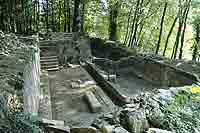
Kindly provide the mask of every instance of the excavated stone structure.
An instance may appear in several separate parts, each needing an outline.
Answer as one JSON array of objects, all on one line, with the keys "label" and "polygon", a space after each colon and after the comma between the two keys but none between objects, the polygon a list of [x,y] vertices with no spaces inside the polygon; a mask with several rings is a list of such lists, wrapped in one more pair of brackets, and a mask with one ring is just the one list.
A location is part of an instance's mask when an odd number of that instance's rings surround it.
[{"label": "excavated stone structure", "polygon": [[[51,117],[48,118],[49,115],[44,116],[41,109],[41,117],[48,119],[54,119],[55,121],[43,121],[43,123],[53,123],[54,126],[46,126],[47,129],[51,131],[59,131],[63,133],[70,133],[68,132],[77,133],[96,133],[100,131],[91,126],[95,118],[102,114],[112,111],[120,107],[128,105],[131,101],[131,97],[135,96],[137,93],[152,91],[159,88],[169,89],[171,87],[177,87],[194,84],[200,81],[197,76],[191,73],[179,69],[170,65],[165,64],[160,57],[152,55],[153,56],[139,56],[134,52],[119,48],[114,42],[106,42],[100,39],[90,38],[86,35],[79,33],[50,33],[46,38],[46,40],[40,40],[41,60],[41,68],[47,73],[48,81],[42,79],[42,82],[48,84],[46,88],[48,93],[45,93],[50,97],[51,111]],[[138,128],[132,125],[127,128],[130,132],[137,131],[137,133],[145,131],[148,129],[148,122],[145,117],[139,116],[139,112],[129,113],[126,114],[131,114],[131,121],[136,122],[133,124],[137,125],[137,121],[141,123],[145,122],[146,125],[140,125]],[[102,130],[103,133],[112,131],[116,129],[116,132],[128,132],[120,126],[118,131],[115,127],[109,126],[105,126]],[[57,120],[61,121],[62,125],[56,124]],[[64,126],[70,126],[65,130]],[[130,118],[126,116],[123,118],[130,119]],[[133,116],[138,116],[136,120]]]}]

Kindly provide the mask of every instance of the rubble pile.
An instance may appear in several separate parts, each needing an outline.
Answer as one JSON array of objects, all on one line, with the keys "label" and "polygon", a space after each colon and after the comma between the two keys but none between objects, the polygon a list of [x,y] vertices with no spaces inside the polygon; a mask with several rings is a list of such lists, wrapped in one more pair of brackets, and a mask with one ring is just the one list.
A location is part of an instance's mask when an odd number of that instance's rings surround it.
[{"label": "rubble pile", "polygon": [[[147,92],[139,94],[132,98],[130,103],[125,105],[110,113],[103,115],[95,120],[92,125],[93,126],[103,131],[103,133],[111,133],[108,131],[112,130],[118,133],[115,129],[122,129],[118,132],[121,133],[131,132],[138,133],[147,131],[149,132],[164,133],[168,131],[171,132],[183,133],[194,132],[199,132],[200,126],[200,104],[199,106],[200,101],[198,93],[192,93],[191,90],[192,86],[187,87],[171,88],[168,90],[160,89],[152,93]],[[165,132],[161,130],[166,130]]]}]

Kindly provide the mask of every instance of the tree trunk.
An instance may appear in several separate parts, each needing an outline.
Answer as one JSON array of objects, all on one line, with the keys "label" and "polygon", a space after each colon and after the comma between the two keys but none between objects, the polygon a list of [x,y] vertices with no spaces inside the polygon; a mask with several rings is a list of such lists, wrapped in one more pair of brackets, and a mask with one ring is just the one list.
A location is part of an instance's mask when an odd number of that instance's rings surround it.
[{"label": "tree trunk", "polygon": [[129,13],[128,18],[126,30],[125,40],[124,41],[124,45],[128,44],[127,43],[129,30],[130,21],[131,15],[133,8],[131,8]]},{"label": "tree trunk", "polygon": [[[33,26],[36,27],[36,7],[37,3],[36,5],[36,0],[34,0],[34,6],[33,4],[34,9],[33,13],[34,11],[33,18],[33,24],[34,22]],[[34,27],[34,29],[35,29],[35,28]]]},{"label": "tree trunk", "polygon": [[84,32],[84,26],[85,12],[85,6],[86,2],[87,1],[83,0],[81,14],[81,32]]},{"label": "tree trunk", "polygon": [[[58,20],[59,18],[58,25],[58,31],[61,32],[61,9],[62,11],[61,6],[61,1],[59,0],[59,14],[58,18],[59,16]],[[65,11],[65,13],[66,13],[66,12]]]},{"label": "tree trunk", "polygon": [[53,32],[57,31],[56,28],[55,24],[55,20],[54,16],[55,18],[54,13],[54,0],[51,0],[51,14],[52,12],[51,16],[52,22],[51,21],[52,25],[52,30]]},{"label": "tree trunk", "polygon": [[184,27],[181,38],[181,44],[179,56],[179,59],[182,59],[183,48],[185,35],[185,32],[187,24],[188,12],[189,14],[191,0],[190,0],[188,4],[188,5],[185,17],[184,23]]},{"label": "tree trunk", "polygon": [[[32,15],[29,14],[30,17],[29,18],[30,23],[29,26],[29,30],[32,31]],[[27,8],[31,9],[30,10],[31,13],[32,11],[33,0],[31,0],[31,6]]]},{"label": "tree trunk", "polygon": [[116,41],[117,39],[117,22],[118,12],[119,2],[116,2],[113,6],[112,8],[111,6],[110,13],[110,17],[109,32],[109,39],[113,41]]},{"label": "tree trunk", "polygon": [[67,28],[67,15],[66,4],[66,0],[64,0],[64,32],[66,32]]},{"label": "tree trunk", "polygon": [[139,23],[138,23],[140,18],[140,14],[141,15],[143,11],[142,7],[143,7],[144,0],[141,0],[140,6],[138,12],[137,18],[135,24],[135,28],[133,36],[131,43],[131,46],[136,45],[137,39],[137,34]]},{"label": "tree trunk", "polygon": [[168,34],[167,38],[164,49],[163,54],[164,57],[167,49],[167,48],[169,40],[170,37],[176,24],[178,17],[178,15],[174,20],[170,30]]},{"label": "tree trunk", "polygon": [[70,0],[67,0],[67,23],[68,27],[67,25],[68,29],[68,32],[71,32],[71,11],[70,4]]},{"label": "tree trunk", "polygon": [[196,43],[194,47],[192,60],[196,61],[197,60],[198,50],[198,46],[200,42],[200,32],[199,28],[200,28],[199,24],[197,24],[196,31],[196,36],[195,40],[196,38]]},{"label": "tree trunk", "polygon": [[163,30],[163,26],[166,12],[168,3],[166,2],[164,7],[163,14],[161,19],[160,28],[161,26],[160,31],[160,32],[158,41],[157,46],[155,53],[156,54],[158,54],[160,46],[161,39]]},{"label": "tree trunk", "polygon": [[75,0],[74,3],[74,13],[73,22],[73,26],[72,31],[75,32],[80,32],[81,27],[80,24],[80,0]]},{"label": "tree trunk", "polygon": [[49,0],[46,0],[47,4],[46,2],[47,5],[46,10],[46,28],[48,34],[49,26],[48,22],[49,14]]},{"label": "tree trunk", "polygon": [[172,54],[171,59],[176,59],[178,47],[179,45],[180,38],[183,25],[185,16],[186,16],[187,10],[187,8],[185,8],[184,11],[184,13],[182,8],[180,13],[182,13],[183,11],[183,14],[180,14],[179,19],[179,25],[177,33],[176,40],[174,45]]},{"label": "tree trunk", "polygon": [[132,36],[133,38],[133,33],[136,21],[139,8],[138,10],[140,2],[140,1],[141,0],[137,0],[137,4],[136,4],[134,16],[133,21],[131,28],[131,31],[129,37],[129,42],[127,46],[130,47],[131,46]]},{"label": "tree trunk", "polygon": [[25,20],[26,22],[25,17],[25,0],[22,0],[22,24],[21,29],[22,27],[21,31],[24,32],[25,32]]},{"label": "tree trunk", "polygon": [[38,8],[37,19],[37,32],[39,32],[39,29],[40,25],[39,27],[40,23],[40,0],[38,0],[38,6],[37,4]]}]

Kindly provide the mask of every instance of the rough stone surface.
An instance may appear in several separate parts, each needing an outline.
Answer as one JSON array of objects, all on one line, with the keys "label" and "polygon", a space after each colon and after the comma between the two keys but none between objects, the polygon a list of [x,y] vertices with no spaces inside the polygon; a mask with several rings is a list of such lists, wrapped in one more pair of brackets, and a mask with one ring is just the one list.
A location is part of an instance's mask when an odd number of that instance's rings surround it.
[{"label": "rough stone surface", "polygon": [[115,128],[115,126],[104,126],[101,130],[102,133],[113,133],[113,132]]},{"label": "rough stone surface", "polygon": [[58,120],[54,120],[42,119],[42,123],[43,123],[47,125],[61,126],[64,127],[64,121]]},{"label": "rough stone surface", "polygon": [[123,127],[126,127],[128,131],[136,133],[138,133],[146,131],[149,127],[148,121],[147,121],[145,113],[145,110],[140,109],[138,110],[128,111],[128,112],[121,115],[121,125],[122,123]]},{"label": "rough stone surface", "polygon": [[75,127],[70,129],[71,133],[100,133],[96,128],[90,127],[76,127],[78,128]]},{"label": "rough stone surface", "polygon": [[122,127],[116,127],[114,130],[115,133],[130,133]]},{"label": "rough stone surface", "polygon": [[119,60],[121,58],[130,56],[136,54],[136,52],[128,51],[127,49],[118,47],[115,44],[111,43],[113,44],[109,44],[104,42],[106,41],[98,38],[92,38],[90,39],[91,45],[92,55],[96,57],[105,58],[107,58],[113,60]]},{"label": "rough stone surface", "polygon": [[176,133],[174,132],[168,131],[160,129],[154,128],[150,128],[148,131],[148,133]]},{"label": "rough stone surface", "polygon": [[55,126],[47,126],[46,128],[45,126],[46,133],[50,133],[48,132],[53,133],[70,133],[70,128],[69,127]]},{"label": "rough stone surface", "polygon": [[5,106],[7,103],[4,96],[1,94],[0,95],[0,104]]},{"label": "rough stone surface", "polygon": [[91,109],[93,113],[100,112],[102,107],[101,106],[101,105],[95,96],[91,91],[89,91],[85,93],[85,97],[87,101],[88,102]]}]

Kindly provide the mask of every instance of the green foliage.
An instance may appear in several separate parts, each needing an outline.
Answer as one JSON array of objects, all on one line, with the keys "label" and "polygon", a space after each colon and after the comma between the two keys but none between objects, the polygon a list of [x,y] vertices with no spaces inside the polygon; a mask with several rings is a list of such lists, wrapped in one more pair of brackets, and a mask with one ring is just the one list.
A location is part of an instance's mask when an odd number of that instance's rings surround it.
[{"label": "green foliage", "polygon": [[1,104],[0,102],[0,132],[3,133],[16,133],[14,132],[23,133],[39,133],[38,120],[36,117],[32,117],[32,116],[21,113],[17,111],[16,110]]},{"label": "green foliage", "polygon": [[170,103],[166,106],[160,114],[163,114],[161,115],[156,115],[159,112],[155,112],[155,115],[155,116],[152,116],[153,118],[160,119],[160,128],[172,131],[174,131],[177,133],[191,133],[199,130],[200,128],[200,106],[200,101],[194,101],[195,97],[199,96],[199,94],[195,94],[191,92],[190,87],[186,87],[185,90],[180,91],[175,97],[175,100]]},{"label": "green foliage", "polygon": [[[111,9],[118,5],[117,30],[117,42],[124,43],[125,41],[126,34],[128,34],[128,42],[130,42],[130,33],[132,32],[132,28],[137,30],[134,34],[136,38],[134,44],[135,49],[138,49],[140,53],[150,53],[155,51],[156,45],[158,41],[159,32],[160,26],[160,22],[163,10],[164,5],[167,1],[168,5],[165,17],[163,31],[159,53],[159,55],[163,53],[165,43],[169,32],[175,17],[178,15],[182,17],[178,18],[185,18],[179,14],[179,10],[184,8],[186,4],[189,0],[144,0],[139,0],[139,10],[136,10],[137,0],[81,0],[80,8],[81,10],[81,16],[83,16],[84,25],[83,28],[85,32],[89,33],[90,36],[99,38],[108,39],[109,26],[110,22],[109,18]],[[72,25],[74,2],[74,0],[37,0],[15,1],[17,2],[2,0],[0,7],[0,17],[2,21],[0,23],[0,29],[10,32],[33,32],[40,31],[38,32],[55,31],[64,31],[65,22],[71,22],[67,27]],[[197,22],[192,21],[199,18],[199,0],[192,0],[191,9],[192,9],[189,14],[188,19],[190,23],[187,25],[183,50],[189,52],[183,52],[185,58],[189,58],[188,55],[191,55],[189,48],[193,45],[193,42],[187,42],[192,39],[192,35],[191,22],[195,23]],[[167,46],[166,56],[170,57],[172,52],[176,37],[176,33],[178,24],[178,20],[169,39],[168,48]],[[69,1],[69,5],[65,3]],[[69,13],[67,9],[70,9],[70,13]],[[47,22],[48,24],[48,31],[47,28]],[[134,18],[136,13],[136,19]],[[64,3],[66,4],[64,7]]]},{"label": "green foliage", "polygon": [[36,50],[33,44],[31,44],[35,42],[23,42],[24,39],[20,40],[18,37],[13,34],[4,34],[4,33],[0,31],[0,93],[3,94],[8,95],[10,94],[19,96],[19,98],[22,97],[22,93],[23,73],[25,65],[27,64]]}]

